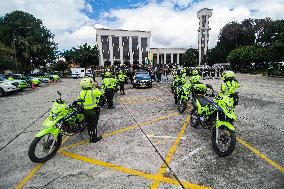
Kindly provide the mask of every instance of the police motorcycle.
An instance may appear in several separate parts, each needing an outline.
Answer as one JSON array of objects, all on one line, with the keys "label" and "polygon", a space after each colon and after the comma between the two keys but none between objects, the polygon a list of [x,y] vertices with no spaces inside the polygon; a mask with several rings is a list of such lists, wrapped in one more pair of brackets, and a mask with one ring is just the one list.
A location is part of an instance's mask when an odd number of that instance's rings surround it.
[{"label": "police motorcycle", "polygon": [[86,127],[86,123],[85,118],[83,112],[84,108],[82,104],[85,100],[77,100],[70,104],[66,104],[66,103],[61,97],[61,93],[57,90],[59,97],[53,104],[50,112],[48,116],[43,123],[44,128],[36,134],[34,139],[30,145],[28,153],[30,160],[36,163],[41,163],[49,160],[56,154],[60,147],[62,142],[62,136],[64,135],[71,136],[80,133],[84,131]]},{"label": "police motorcycle", "polygon": [[[236,119],[236,116],[234,112],[234,103],[233,98],[227,95],[223,95],[219,96],[215,95],[215,91],[211,85],[205,85],[201,83],[196,83],[192,85],[192,89],[193,109],[191,112],[191,117],[190,122],[191,126],[195,128],[200,126],[206,129],[211,129],[212,133],[212,147],[215,153],[220,156],[227,156],[231,154],[234,150],[236,145],[236,130],[233,124]],[[211,94],[206,93],[208,88],[212,90]]]},{"label": "police motorcycle", "polygon": [[185,85],[181,85],[177,87],[176,86],[177,101],[178,99],[177,106],[179,113],[183,113],[186,110],[188,101],[190,100],[190,96],[189,98],[190,93],[191,85],[187,83],[183,84]]}]

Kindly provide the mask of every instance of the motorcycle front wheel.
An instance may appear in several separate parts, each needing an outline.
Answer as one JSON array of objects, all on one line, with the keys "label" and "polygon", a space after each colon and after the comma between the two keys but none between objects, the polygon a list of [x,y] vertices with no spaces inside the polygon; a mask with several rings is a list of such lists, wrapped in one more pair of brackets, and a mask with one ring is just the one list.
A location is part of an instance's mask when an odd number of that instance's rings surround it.
[{"label": "motorcycle front wheel", "polygon": [[214,151],[217,155],[222,157],[230,155],[234,150],[236,145],[236,134],[234,131],[230,130],[226,127],[224,126],[222,126],[217,129],[215,126],[212,130],[212,146]]},{"label": "motorcycle front wheel", "polygon": [[178,104],[178,109],[179,113],[183,113],[185,111],[186,107],[186,102],[185,102],[181,100],[180,100]]},{"label": "motorcycle front wheel", "polygon": [[195,108],[194,107],[191,113],[190,121],[190,125],[194,128],[197,128],[198,127],[198,123],[199,119],[198,121],[197,109]]},{"label": "motorcycle front wheel", "polygon": [[62,136],[60,133],[56,139],[52,134],[47,134],[41,137],[36,137],[32,142],[29,148],[28,155],[31,161],[37,163],[42,163],[47,161],[53,157],[57,152],[59,149],[61,145],[62,140]]}]

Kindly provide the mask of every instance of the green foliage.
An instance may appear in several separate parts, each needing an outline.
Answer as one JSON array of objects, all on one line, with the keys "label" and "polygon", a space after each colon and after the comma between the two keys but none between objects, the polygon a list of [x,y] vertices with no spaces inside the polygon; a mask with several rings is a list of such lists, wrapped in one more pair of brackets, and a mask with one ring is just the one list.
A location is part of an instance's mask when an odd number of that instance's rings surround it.
[{"label": "green foliage", "polygon": [[36,18],[32,15],[28,13],[21,11],[15,11],[5,15],[5,16],[0,18],[0,42],[14,50],[15,47],[17,61],[21,72],[29,73],[31,71],[32,67],[36,68],[40,66],[46,66],[47,63],[55,60],[57,51],[57,45],[54,41],[54,36],[43,24],[41,20]]},{"label": "green foliage", "polygon": [[5,44],[0,43],[0,73],[4,72],[4,70],[8,70],[8,69],[10,70],[15,69],[14,65],[13,49],[10,48],[10,47],[3,45]]},{"label": "green foliage", "polygon": [[68,67],[68,66],[67,62],[63,61],[64,60],[61,60],[57,61],[57,62],[53,64],[52,69],[56,71],[60,71],[60,72],[64,73],[65,71]]},{"label": "green foliage", "polygon": [[94,67],[99,65],[99,52],[97,46],[94,46],[92,47],[86,43],[76,48],[74,48],[74,47],[70,50],[64,52],[63,55],[67,62],[70,63],[75,63],[79,65],[84,68],[89,67]]},{"label": "green foliage", "polygon": [[188,48],[184,54],[183,54],[181,63],[179,63],[185,67],[190,67],[197,66],[198,62],[198,51],[197,49],[189,48],[189,50]]},{"label": "green foliage", "polygon": [[[240,23],[234,22],[229,23],[223,27],[220,33],[218,42],[215,48],[209,50],[208,57],[209,55],[209,62],[210,64],[227,62],[225,61],[228,59],[235,61],[236,56],[233,56],[236,51],[232,53],[230,57],[228,57],[229,53],[233,50],[243,46],[254,46],[262,48],[258,50],[258,56],[256,62],[267,61],[279,61],[284,60],[283,51],[284,53],[283,44],[284,20],[278,20],[274,21],[269,18],[264,19],[246,19]],[[247,48],[244,49],[248,50]]]}]

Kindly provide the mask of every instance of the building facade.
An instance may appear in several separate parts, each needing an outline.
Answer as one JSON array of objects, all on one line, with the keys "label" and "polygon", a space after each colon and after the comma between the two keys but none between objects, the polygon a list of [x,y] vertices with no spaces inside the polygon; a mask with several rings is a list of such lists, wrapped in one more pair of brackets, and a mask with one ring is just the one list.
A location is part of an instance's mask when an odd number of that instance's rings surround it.
[{"label": "building facade", "polygon": [[149,54],[148,58],[152,64],[175,64],[179,65],[180,62],[183,54],[185,53],[186,49],[182,48],[151,48]]},{"label": "building facade", "polygon": [[199,20],[198,38],[198,42],[199,60],[199,66],[202,65],[206,64],[207,60],[208,43],[209,39],[209,30],[212,28],[209,28],[209,17],[213,16],[212,15],[212,9],[204,8],[197,12],[197,16]]},{"label": "building facade", "polygon": [[129,61],[131,65],[136,61],[142,64],[143,60],[148,56],[148,52],[150,48],[150,42],[151,32],[149,31],[127,30],[113,29],[96,28],[96,35],[97,43],[100,55],[100,65],[103,66],[105,61],[110,61],[112,66],[115,61],[122,63],[125,61]]}]

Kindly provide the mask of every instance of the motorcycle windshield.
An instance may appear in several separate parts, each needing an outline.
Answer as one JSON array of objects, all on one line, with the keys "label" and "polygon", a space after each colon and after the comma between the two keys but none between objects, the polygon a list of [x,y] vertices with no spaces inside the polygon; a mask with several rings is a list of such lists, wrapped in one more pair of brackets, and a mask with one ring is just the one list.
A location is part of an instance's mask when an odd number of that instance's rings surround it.
[{"label": "motorcycle windshield", "polygon": [[58,114],[67,108],[67,105],[65,104],[60,104],[56,102],[55,102],[52,107],[51,112],[53,114]]}]

